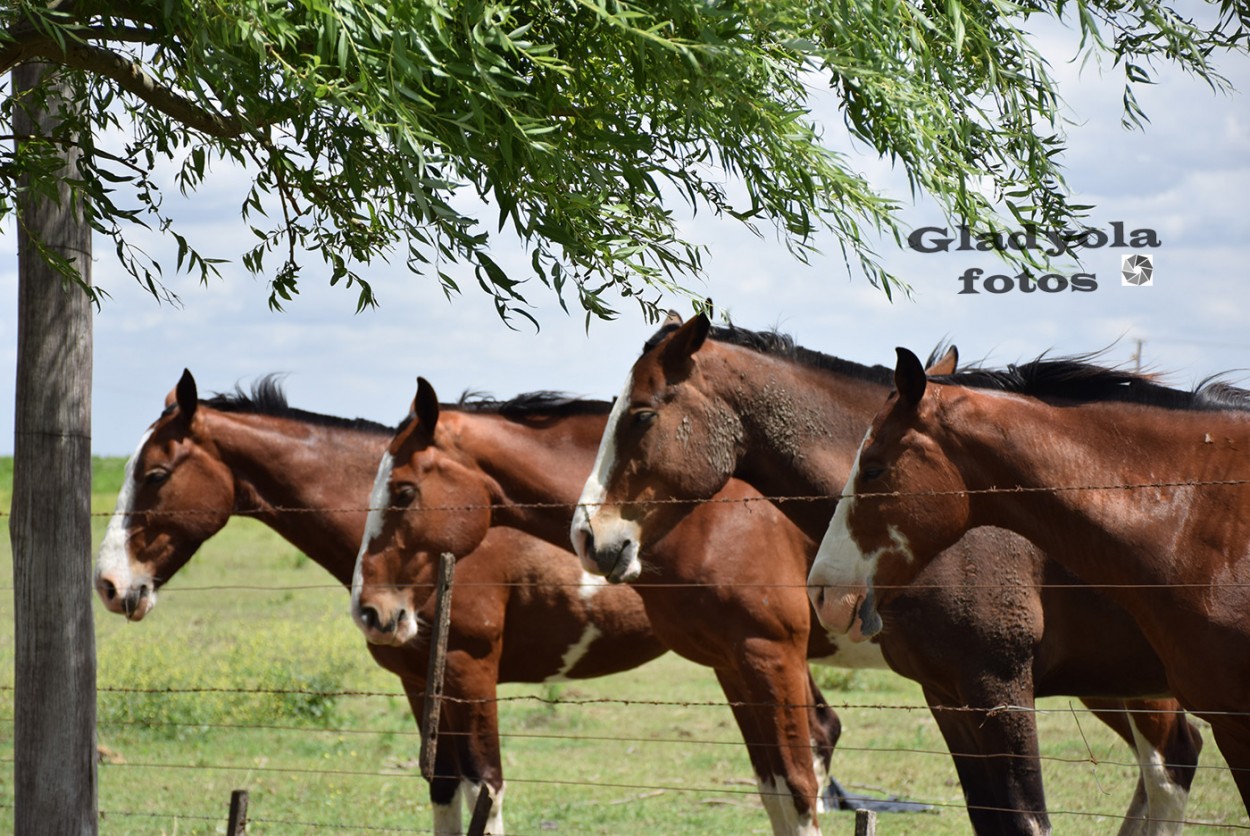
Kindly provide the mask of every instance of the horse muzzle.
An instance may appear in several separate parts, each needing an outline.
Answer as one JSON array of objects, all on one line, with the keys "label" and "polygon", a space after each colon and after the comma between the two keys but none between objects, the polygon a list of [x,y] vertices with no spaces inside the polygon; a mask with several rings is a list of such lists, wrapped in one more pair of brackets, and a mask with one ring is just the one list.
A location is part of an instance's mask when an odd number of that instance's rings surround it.
[{"label": "horse muzzle", "polygon": [[107,610],[113,613],[123,615],[130,621],[141,621],[156,604],[155,584],[150,580],[141,580],[133,579],[128,582],[118,580],[106,575],[99,575],[95,582],[96,591]]},{"label": "horse muzzle", "polygon": [[636,579],[641,573],[641,567],[636,526],[618,518],[597,534],[594,527],[589,519],[580,519],[573,529],[573,543],[583,569],[588,573],[605,577],[611,583],[625,583]]},{"label": "horse muzzle", "polygon": [[369,643],[378,645],[391,646],[403,645],[415,638],[418,633],[418,623],[414,612],[410,608],[398,607],[375,606],[356,601],[353,607],[353,619]]}]

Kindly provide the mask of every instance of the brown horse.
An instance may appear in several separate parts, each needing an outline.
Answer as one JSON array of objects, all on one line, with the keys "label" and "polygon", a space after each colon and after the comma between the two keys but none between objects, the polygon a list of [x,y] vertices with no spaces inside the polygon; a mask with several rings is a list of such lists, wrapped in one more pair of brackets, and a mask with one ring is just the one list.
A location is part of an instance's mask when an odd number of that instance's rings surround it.
[{"label": "brown horse", "polygon": [[894,377],[896,391],[872,422],[846,486],[856,497],[840,504],[811,575],[811,593],[825,623],[841,632],[853,627],[867,636],[877,628],[876,608],[884,608],[940,550],[971,528],[988,525],[1006,526],[1037,543],[1074,573],[1131,613],[1165,666],[1169,688],[1185,707],[1208,720],[1248,810],[1250,806],[1250,453],[1250,392],[1211,382],[1191,393],[1169,389],[1146,377],[1098,367],[1087,358],[1040,360],[998,372],[972,371],[930,381],[912,353],[900,348]]},{"label": "brown horse", "polygon": [[[821,631],[811,634],[812,619],[803,584],[815,545],[767,502],[753,502],[751,514],[725,513],[731,506],[700,507],[656,546],[657,567],[684,567],[681,571],[658,571],[638,588],[657,636],[681,656],[714,669],[739,725],[775,833],[803,833],[816,828],[819,784],[811,755],[811,736],[821,725],[836,721],[811,681],[806,658],[831,656],[845,664],[885,666],[875,646],[836,648]],[[353,611],[360,627],[373,642],[411,633],[410,605],[404,590],[413,578],[428,574],[432,554],[472,550],[493,526],[511,525],[565,543],[576,496],[589,473],[610,406],[607,402],[562,399],[540,393],[508,401],[440,405],[432,387],[422,378],[409,415],[398,430],[381,465],[370,504],[372,509],[353,587]],[[731,482],[720,495],[735,504],[760,497],[745,484]]]},{"label": "brown horse", "polygon": [[[584,563],[615,580],[636,578],[649,564],[640,559],[690,509],[690,501],[710,499],[731,476],[743,479],[777,503],[814,540],[823,534],[865,428],[890,387],[889,369],[867,367],[801,349],[779,334],[715,328],[701,315],[683,325],[662,327],[635,363],[602,442],[594,472],[584,491],[571,534]],[[1034,721],[1029,713],[988,711],[1000,705],[1032,705],[1035,696],[1066,694],[1089,698],[1115,696],[1153,697],[1168,692],[1162,665],[1129,616],[1100,593],[1075,586],[1075,578],[1022,539],[996,528],[971,534],[933,561],[917,584],[882,613],[888,624],[877,640],[892,669],[920,683],[954,759],[977,832],[1048,832]],[[1179,827],[1197,759],[1200,738],[1173,701],[1133,704],[1152,716],[1136,715],[1131,731],[1123,716],[1102,714],[1131,745],[1141,739],[1142,777],[1123,829]],[[1101,700],[1091,707],[1110,708],[1120,703]],[[955,710],[968,707],[987,710],[985,714]]]},{"label": "brown horse", "polygon": [[[270,378],[255,386],[251,398],[238,394],[199,401],[193,376],[185,372],[160,416],[143,437],[128,466],[121,494],[99,554],[95,585],[107,609],[138,621],[156,604],[158,590],[235,514],[259,518],[348,587],[366,518],[365,502],[391,431],[383,426],[293,410]],[[537,682],[595,677],[634,668],[666,652],[649,626],[639,598],[632,590],[603,587],[586,596],[578,590],[583,573],[572,554],[514,530],[500,529],[457,562],[454,579],[467,590],[453,596],[445,694],[460,699],[444,704],[435,773],[430,789],[435,833],[462,833],[461,801],[471,809],[481,788],[487,787],[494,801],[487,832],[501,833],[503,785],[495,697],[497,682]],[[402,647],[368,645],[376,662],[399,677],[415,718],[420,722],[428,657],[428,632]],[[433,617],[432,576],[417,577],[414,604],[428,620]]]}]

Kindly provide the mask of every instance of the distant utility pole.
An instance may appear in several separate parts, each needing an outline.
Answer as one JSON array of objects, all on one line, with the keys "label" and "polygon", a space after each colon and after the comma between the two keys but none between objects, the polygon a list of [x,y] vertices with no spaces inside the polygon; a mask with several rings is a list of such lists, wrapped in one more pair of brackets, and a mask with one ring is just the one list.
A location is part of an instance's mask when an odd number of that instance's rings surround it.
[{"label": "distant utility pole", "polygon": [[1142,357],[1144,340],[1139,338],[1135,340],[1136,348],[1134,353],[1130,358],[1135,364],[1134,372],[1140,374],[1142,367]]},{"label": "distant utility pole", "polygon": [[[38,246],[74,264],[84,283],[91,281],[91,234],[66,185],[78,176],[78,150],[72,141],[61,145],[64,163],[55,197],[40,194],[25,177],[18,182],[18,335],[12,512],[9,521],[13,555],[15,639],[14,833],[72,836],[97,834],[96,665],[92,612],[90,501],[91,460],[90,415],[92,368],[92,305],[83,289],[67,282],[45,259]],[[26,63],[12,69],[13,127],[18,145],[55,134],[71,92],[50,64]],[[46,109],[24,108],[46,96]]]}]

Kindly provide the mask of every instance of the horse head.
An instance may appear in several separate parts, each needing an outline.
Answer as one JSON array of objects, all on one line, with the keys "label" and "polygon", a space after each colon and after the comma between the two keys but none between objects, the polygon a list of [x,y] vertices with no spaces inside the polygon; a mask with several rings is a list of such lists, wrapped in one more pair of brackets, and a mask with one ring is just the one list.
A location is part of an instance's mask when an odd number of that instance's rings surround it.
[{"label": "horse head", "polygon": [[486,536],[491,522],[491,497],[477,469],[467,466],[455,446],[455,415],[442,415],[435,389],[421,377],[407,418],[401,423],[381,460],[370,498],[365,532],[358,553],[352,587],[352,614],[357,625],[371,643],[398,645],[413,639],[417,633],[416,611],[427,595],[438,555],[447,552],[459,558],[474,550]]},{"label": "horse head", "polygon": [[742,426],[736,413],[704,390],[702,364],[716,352],[707,338],[712,324],[702,313],[686,323],[667,321],[632,367],[624,389],[614,405],[571,526],[571,538],[584,567],[615,582],[634,580],[641,569],[638,554],[661,538],[688,512],[693,502],[712,498],[732,477],[742,448]]},{"label": "horse head", "polygon": [[[969,499],[962,476],[944,451],[934,415],[944,406],[919,359],[907,349],[899,348],[894,391],[870,425],[808,577],[809,597],[822,624],[830,630],[849,634],[853,640],[867,639],[882,629],[877,607],[892,598],[895,590],[910,583],[937,553],[954,544],[969,526]],[[945,364],[930,369],[945,372]]]},{"label": "horse head", "polygon": [[234,481],[229,470],[218,457],[199,420],[197,386],[190,372],[186,370],[167,398],[164,411],[148,429],[127,464],[118,500],[98,555],[94,587],[108,610],[138,622],[156,605],[157,590],[187,562],[202,543],[225,525],[235,505]]}]

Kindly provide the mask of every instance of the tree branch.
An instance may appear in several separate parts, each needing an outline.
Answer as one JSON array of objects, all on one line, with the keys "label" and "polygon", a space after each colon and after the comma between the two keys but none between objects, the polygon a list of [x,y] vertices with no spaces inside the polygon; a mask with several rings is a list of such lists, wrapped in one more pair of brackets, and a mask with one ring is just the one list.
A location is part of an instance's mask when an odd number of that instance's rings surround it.
[{"label": "tree branch", "polygon": [[180,95],[145,71],[137,62],[107,49],[87,44],[67,44],[63,50],[45,38],[18,48],[0,50],[0,72],[7,71],[12,65],[6,63],[10,51],[18,53],[17,61],[39,58],[59,63],[69,67],[95,73],[113,80],[123,89],[187,126],[218,139],[229,139],[239,137],[246,128],[238,118],[208,110]]}]

